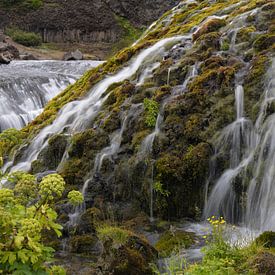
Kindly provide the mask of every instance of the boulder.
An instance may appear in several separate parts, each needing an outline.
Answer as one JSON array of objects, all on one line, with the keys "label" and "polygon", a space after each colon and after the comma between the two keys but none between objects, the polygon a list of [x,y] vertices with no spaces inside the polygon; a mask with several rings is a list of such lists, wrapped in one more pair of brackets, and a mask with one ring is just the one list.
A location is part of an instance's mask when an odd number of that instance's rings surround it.
[{"label": "boulder", "polygon": [[63,57],[63,60],[67,61],[78,60],[83,60],[84,58],[82,52],[79,50],[75,50],[77,51],[69,52],[65,53]]},{"label": "boulder", "polygon": [[9,64],[12,60],[11,56],[7,54],[1,53],[0,54],[0,64]]},{"label": "boulder", "polygon": [[9,43],[0,42],[0,64],[8,64],[14,59],[20,58],[19,57],[19,52],[17,48],[12,45],[8,44]]}]

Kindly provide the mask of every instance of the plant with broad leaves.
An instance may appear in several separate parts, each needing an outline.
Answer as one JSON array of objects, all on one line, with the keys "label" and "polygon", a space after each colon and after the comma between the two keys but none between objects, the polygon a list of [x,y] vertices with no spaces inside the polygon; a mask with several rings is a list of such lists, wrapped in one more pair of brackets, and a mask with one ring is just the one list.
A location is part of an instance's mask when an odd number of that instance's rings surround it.
[{"label": "plant with broad leaves", "polygon": [[[34,176],[23,172],[18,172],[4,177],[11,183],[7,186],[15,185],[13,189],[5,188],[0,189],[0,274],[66,274],[63,268],[58,266],[48,267],[44,264],[52,259],[54,250],[50,247],[45,246],[42,241],[42,235],[49,230],[54,231],[59,238],[61,235],[62,226],[56,222],[58,216],[54,208],[56,201],[62,197],[65,187],[65,182],[61,176],[57,174],[52,174],[43,178],[39,185]],[[76,206],[77,202],[82,203],[80,196],[77,195],[77,191],[76,192],[72,203]]]}]

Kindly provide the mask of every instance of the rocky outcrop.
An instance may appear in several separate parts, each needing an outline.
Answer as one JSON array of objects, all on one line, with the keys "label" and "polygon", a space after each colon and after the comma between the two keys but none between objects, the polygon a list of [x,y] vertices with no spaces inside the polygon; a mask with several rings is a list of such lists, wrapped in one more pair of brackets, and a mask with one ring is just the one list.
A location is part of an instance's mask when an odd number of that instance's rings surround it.
[{"label": "rocky outcrop", "polygon": [[19,57],[19,52],[16,47],[7,43],[1,42],[0,43],[0,64],[9,64],[12,60],[20,58]]},{"label": "rocky outcrop", "polygon": [[44,0],[44,5],[37,10],[31,10],[23,11],[15,8],[7,12],[4,8],[0,6],[0,19],[1,17],[0,27],[4,28],[10,25],[17,26],[28,31],[33,31],[41,34],[44,42],[56,42],[60,43],[73,42],[105,42],[112,43],[119,40],[123,35],[125,31],[125,27],[119,22],[118,18],[122,17],[130,22],[135,28],[140,28],[149,24],[156,19],[163,13],[175,4],[178,0],[163,0],[141,1],[135,0],[127,1],[107,0],[109,1],[97,0],[92,1],[88,0],[63,0],[59,1],[49,0]]}]

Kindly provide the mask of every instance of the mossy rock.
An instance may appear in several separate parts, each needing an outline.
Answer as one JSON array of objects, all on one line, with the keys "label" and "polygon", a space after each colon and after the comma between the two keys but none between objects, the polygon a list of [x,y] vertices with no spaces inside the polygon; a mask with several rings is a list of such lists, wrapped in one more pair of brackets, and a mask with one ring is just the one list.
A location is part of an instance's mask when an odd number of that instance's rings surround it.
[{"label": "mossy rock", "polygon": [[159,240],[156,244],[155,247],[159,253],[162,257],[167,257],[169,256],[178,249],[181,248],[189,248],[195,241],[195,237],[194,233],[190,232],[186,232],[178,230],[177,230],[173,233],[170,229],[163,234],[161,236]]},{"label": "mossy rock", "polygon": [[254,41],[253,46],[255,50],[259,52],[262,51],[266,50],[271,47],[274,46],[275,42],[275,34],[265,34],[261,35]]},{"label": "mossy rock", "polygon": [[157,253],[155,249],[149,245],[147,241],[130,231],[115,227],[108,226],[106,231],[104,229],[104,238],[100,232],[100,234],[104,249],[100,259],[98,265],[102,271],[106,274],[111,273],[111,274],[122,275],[153,274],[150,264],[156,259]]},{"label": "mossy rock", "polygon": [[65,135],[59,134],[58,134],[51,137],[48,142],[48,146],[43,149],[38,156],[37,160],[35,160],[32,164],[32,173],[36,173],[43,172],[49,170],[55,170],[61,161],[66,149],[69,142],[69,137]]},{"label": "mossy rock", "polygon": [[70,250],[70,252],[78,253],[82,253],[86,254],[95,253],[97,254],[99,252],[98,241],[97,237],[95,235],[89,234],[85,234],[87,235],[72,236],[69,242]]},{"label": "mossy rock", "polygon": [[212,32],[216,32],[217,31],[222,27],[226,25],[226,21],[224,19],[212,18],[204,23],[193,35],[193,40],[195,41],[200,37],[205,34]]},{"label": "mossy rock", "polygon": [[271,231],[266,231],[261,234],[261,235],[256,238],[255,242],[258,244],[262,245],[267,248],[275,248],[275,232]]},{"label": "mossy rock", "polygon": [[249,26],[247,27],[241,28],[238,32],[236,38],[236,43],[249,42],[251,38],[253,33],[256,32],[256,28],[253,26]]},{"label": "mossy rock", "polygon": [[211,48],[215,50],[219,50],[220,48],[220,33],[218,32],[209,32],[211,33],[204,34],[199,37],[196,42],[197,45],[198,43],[198,50],[200,51],[204,51],[208,49],[209,48]]}]

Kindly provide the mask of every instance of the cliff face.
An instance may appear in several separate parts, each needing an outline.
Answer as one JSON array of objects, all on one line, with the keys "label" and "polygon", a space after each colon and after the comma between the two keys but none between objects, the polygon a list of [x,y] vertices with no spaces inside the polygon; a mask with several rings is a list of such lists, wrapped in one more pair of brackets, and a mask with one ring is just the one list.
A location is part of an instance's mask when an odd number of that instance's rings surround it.
[{"label": "cliff face", "polygon": [[0,28],[4,28],[11,25],[19,26],[26,30],[41,33],[44,42],[54,42],[58,43],[71,42],[103,42],[112,43],[118,41],[124,34],[127,29],[122,23],[120,19],[128,21],[135,28],[141,28],[149,24],[156,19],[167,10],[174,6],[177,0],[154,0],[150,1],[142,0],[126,0],[122,1],[114,0],[63,0],[59,1],[49,0],[45,0],[40,8],[36,10],[23,10],[18,7],[6,9],[0,6]]}]

